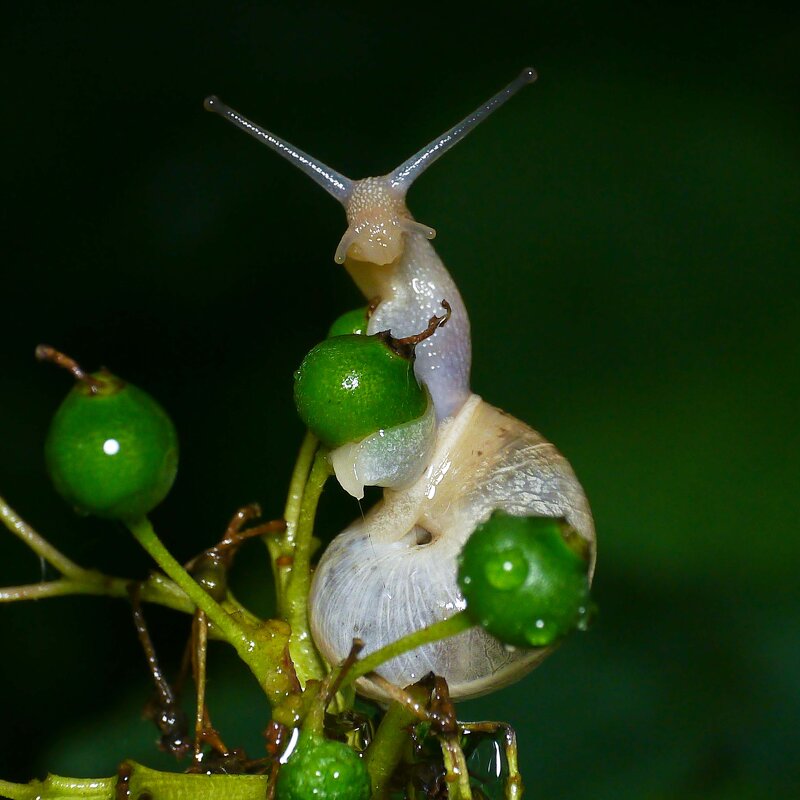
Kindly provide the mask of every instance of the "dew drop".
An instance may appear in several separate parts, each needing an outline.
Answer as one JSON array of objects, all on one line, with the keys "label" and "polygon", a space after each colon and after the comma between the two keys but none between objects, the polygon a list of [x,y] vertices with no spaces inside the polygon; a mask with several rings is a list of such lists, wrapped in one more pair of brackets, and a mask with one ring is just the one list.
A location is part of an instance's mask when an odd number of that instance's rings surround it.
[{"label": "dew drop", "polygon": [[528,564],[522,552],[517,548],[510,548],[488,559],[484,567],[485,576],[490,585],[499,590],[509,591],[519,588],[525,581],[528,575]]},{"label": "dew drop", "polygon": [[575,625],[578,630],[585,632],[590,628],[596,615],[596,606],[592,603],[588,605],[582,606],[578,609],[577,621],[576,621]]},{"label": "dew drop", "polygon": [[503,800],[506,796],[505,785],[508,774],[508,766],[503,747],[499,740],[502,735],[500,730],[494,734],[481,733],[472,735],[465,745],[464,750],[467,763],[467,771],[472,777],[474,788],[480,788],[480,793],[476,796],[488,798],[492,800]]},{"label": "dew drop", "polygon": [[524,635],[526,640],[531,646],[540,647],[549,645],[554,641],[557,635],[557,628],[552,622],[548,622],[541,618],[539,618],[526,628]]}]

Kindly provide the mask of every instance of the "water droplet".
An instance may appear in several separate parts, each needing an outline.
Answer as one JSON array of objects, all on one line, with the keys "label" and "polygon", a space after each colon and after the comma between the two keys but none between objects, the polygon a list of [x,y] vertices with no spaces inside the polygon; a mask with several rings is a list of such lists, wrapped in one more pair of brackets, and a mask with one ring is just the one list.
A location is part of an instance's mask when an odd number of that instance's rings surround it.
[{"label": "water droplet", "polygon": [[551,644],[555,639],[557,635],[557,629],[554,624],[543,619],[539,618],[534,621],[525,631],[525,638],[530,645],[536,647],[542,647]]},{"label": "water droplet", "polygon": [[359,377],[357,373],[354,372],[344,377],[341,383],[342,388],[348,391],[353,391],[359,387]]},{"label": "water droplet", "polygon": [[484,567],[485,576],[490,585],[499,590],[511,590],[519,588],[525,581],[528,575],[528,565],[523,553],[517,548],[510,548],[501,553],[488,559]]},{"label": "water droplet", "polygon": [[578,616],[575,624],[577,629],[585,632],[590,628],[596,615],[596,606],[592,603],[585,606],[581,606],[578,610]]},{"label": "water droplet", "polygon": [[471,777],[471,784],[473,788],[474,795],[489,800],[505,800],[506,794],[505,785],[508,774],[508,767],[503,746],[501,742],[502,732],[498,730],[495,734],[483,732],[471,735],[464,747],[464,751],[467,762],[467,770]]}]

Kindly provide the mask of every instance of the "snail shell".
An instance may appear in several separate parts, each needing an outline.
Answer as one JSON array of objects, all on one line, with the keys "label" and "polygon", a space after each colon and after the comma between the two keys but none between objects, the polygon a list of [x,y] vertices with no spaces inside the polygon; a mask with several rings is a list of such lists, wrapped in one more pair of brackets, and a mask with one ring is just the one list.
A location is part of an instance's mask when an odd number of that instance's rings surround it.
[{"label": "snail shell", "polygon": [[[403,492],[385,490],[383,499],[362,519],[356,521],[329,544],[316,571],[310,597],[312,633],[317,646],[328,661],[335,664],[346,655],[355,636],[366,642],[364,654],[454,613],[465,605],[456,583],[456,557],[471,532],[497,508],[514,515],[563,516],[590,545],[594,562],[594,527],[586,498],[567,460],[535,430],[472,394],[456,416],[441,423],[433,458],[420,480]],[[417,648],[382,665],[378,673],[395,684],[406,686],[431,671],[446,677],[453,698],[474,697],[510,683],[535,666],[549,652],[546,648],[511,650],[477,626],[451,638]],[[363,694],[384,700],[381,690],[364,677],[357,686]]]}]

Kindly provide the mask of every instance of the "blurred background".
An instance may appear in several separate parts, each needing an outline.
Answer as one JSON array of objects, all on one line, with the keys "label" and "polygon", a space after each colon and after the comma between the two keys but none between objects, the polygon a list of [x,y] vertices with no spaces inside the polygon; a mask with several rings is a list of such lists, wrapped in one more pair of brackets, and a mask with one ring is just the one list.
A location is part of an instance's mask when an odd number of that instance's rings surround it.
[{"label": "blurred background", "polygon": [[[771,3],[533,2],[522,10],[500,3],[477,15],[460,7],[195,2],[158,5],[38,2],[6,10],[2,30],[4,205],[0,492],[32,524],[78,562],[130,577],[144,577],[150,564],[126,533],[104,522],[76,518],[52,491],[43,467],[42,446],[50,417],[70,386],[69,376],[32,359],[37,342],[54,344],[92,369],[102,364],[154,394],[172,414],[182,439],[182,463],[175,489],[153,518],[169,547],[182,560],[216,541],[236,507],[258,499],[268,517],[278,516],[302,430],[291,399],[292,372],[336,315],[361,301],[332,255],[345,226],[339,206],[289,165],[201,108],[209,92],[354,178],[387,172],[531,64],[541,77],[423,176],[409,195],[411,211],[438,231],[436,246],[462,291],[473,321],[474,390],[544,432],[570,459],[594,506],[600,547],[595,590],[601,613],[591,633],[576,637],[521,683],[462,708],[462,717],[507,719],[518,731],[529,797],[576,798],[787,798],[800,796],[800,593],[798,589],[798,257],[800,186],[800,12]],[[45,772],[106,776],[125,756],[168,767],[139,711],[151,692],[127,606],[122,601],[84,596],[0,607],[0,776],[21,781]],[[238,664],[219,646],[212,652],[211,710],[227,739],[258,753],[266,709]],[[239,560],[234,580],[243,599],[268,614],[271,601],[265,557],[255,542]],[[37,581],[43,567],[15,538],[0,531],[0,586]],[[171,611],[146,611],[166,666],[177,666],[189,622]],[[320,532],[327,539],[360,512],[355,502],[332,487],[322,502]]]}]

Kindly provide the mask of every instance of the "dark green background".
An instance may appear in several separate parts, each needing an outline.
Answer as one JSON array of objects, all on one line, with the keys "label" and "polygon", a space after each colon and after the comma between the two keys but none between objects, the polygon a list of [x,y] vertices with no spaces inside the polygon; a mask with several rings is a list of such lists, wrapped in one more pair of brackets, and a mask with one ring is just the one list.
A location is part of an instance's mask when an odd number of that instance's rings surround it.
[{"label": "dark green background", "polygon": [[[143,576],[149,563],[114,525],[75,518],[50,489],[40,455],[48,421],[70,381],[32,358],[35,343],[50,342],[95,367],[102,363],[154,393],[172,413],[182,440],[182,466],[174,491],[154,517],[168,544],[181,559],[213,542],[236,506],[258,498],[269,515],[278,515],[301,429],[291,401],[291,372],[339,312],[358,303],[358,294],[331,259],[345,222],[340,208],[305,177],[240,133],[201,110],[210,91],[353,178],[386,172],[532,63],[542,77],[421,178],[408,199],[415,216],[439,230],[436,246],[456,278],[473,317],[475,391],[540,429],[569,456],[594,505],[600,546],[595,590],[602,613],[593,632],[577,637],[522,683],[463,708],[464,716],[504,718],[518,729],[531,798],[776,798],[800,796],[800,597],[798,591],[798,210],[800,206],[800,13],[766,3],[532,3],[523,11],[496,3],[477,16],[465,7],[229,4],[19,3],[2,25],[3,237],[0,490],[25,517],[78,561],[121,574]],[[107,775],[124,756],[164,765],[138,712],[148,695],[147,679],[124,602],[78,597],[0,608],[0,775],[20,780],[52,771]],[[216,718],[230,740],[257,752],[264,710],[243,672],[222,651],[214,653]],[[0,585],[38,580],[40,564],[10,534],[0,537]],[[266,611],[264,558],[256,543],[240,557],[236,577],[244,597]],[[148,614],[168,665],[177,660],[187,620],[154,608]],[[333,490],[323,503],[323,532],[330,536],[360,509]]]}]

